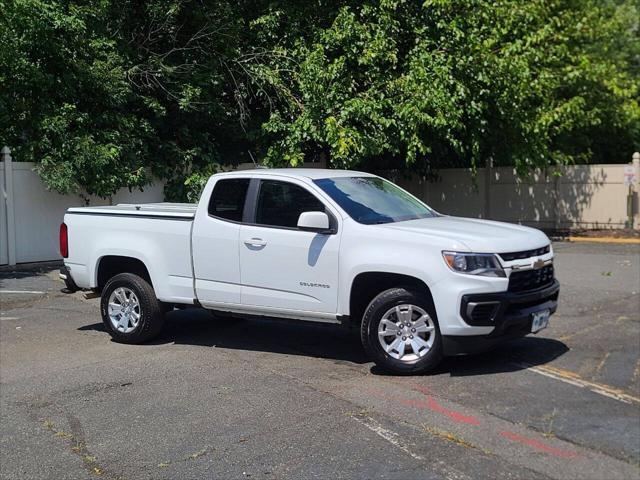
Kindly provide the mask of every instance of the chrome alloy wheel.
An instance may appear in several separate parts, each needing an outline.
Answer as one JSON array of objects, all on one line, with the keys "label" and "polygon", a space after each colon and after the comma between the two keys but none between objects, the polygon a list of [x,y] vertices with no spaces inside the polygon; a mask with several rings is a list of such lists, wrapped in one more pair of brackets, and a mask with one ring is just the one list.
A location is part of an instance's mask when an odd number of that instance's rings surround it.
[{"label": "chrome alloy wheel", "polygon": [[119,287],[114,290],[109,297],[108,308],[108,313],[111,324],[114,329],[123,333],[129,333],[137,327],[141,317],[141,309],[139,300],[135,293],[130,289],[126,287]]},{"label": "chrome alloy wheel", "polygon": [[425,355],[431,348],[434,342],[436,332],[433,320],[425,310],[415,305],[403,304],[389,309],[382,317],[378,326],[378,337],[381,347],[392,357],[405,363],[413,363]]}]

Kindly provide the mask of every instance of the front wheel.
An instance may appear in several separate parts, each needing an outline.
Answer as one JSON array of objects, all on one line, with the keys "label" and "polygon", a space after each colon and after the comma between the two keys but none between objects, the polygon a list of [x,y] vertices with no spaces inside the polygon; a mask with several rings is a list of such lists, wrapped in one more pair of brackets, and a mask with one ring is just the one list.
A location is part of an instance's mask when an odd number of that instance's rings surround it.
[{"label": "front wheel", "polygon": [[101,313],[106,329],[115,340],[122,343],[136,344],[151,340],[159,334],[164,324],[164,307],[156,297],[152,286],[144,279],[134,274],[128,273],[122,273],[115,276],[109,280],[102,291],[101,304]]},{"label": "front wheel", "polygon": [[361,327],[361,338],[364,348],[376,364],[384,369],[396,374],[413,374],[422,373],[432,369],[439,364],[442,358],[442,340],[433,305],[429,297],[419,292],[403,288],[392,288],[381,293],[372,300],[364,314]]}]

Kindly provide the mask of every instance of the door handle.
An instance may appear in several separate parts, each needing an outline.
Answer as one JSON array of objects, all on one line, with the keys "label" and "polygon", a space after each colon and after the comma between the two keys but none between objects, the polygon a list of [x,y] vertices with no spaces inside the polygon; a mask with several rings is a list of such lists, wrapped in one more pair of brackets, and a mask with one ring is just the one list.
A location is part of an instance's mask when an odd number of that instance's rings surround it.
[{"label": "door handle", "polygon": [[266,246],[267,242],[259,238],[254,237],[249,239],[244,240],[245,245],[255,247],[262,247]]}]

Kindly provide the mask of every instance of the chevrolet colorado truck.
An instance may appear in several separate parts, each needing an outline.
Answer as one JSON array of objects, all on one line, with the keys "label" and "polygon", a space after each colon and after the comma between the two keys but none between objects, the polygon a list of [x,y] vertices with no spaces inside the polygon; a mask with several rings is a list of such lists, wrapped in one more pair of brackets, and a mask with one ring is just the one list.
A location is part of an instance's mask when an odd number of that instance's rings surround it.
[{"label": "chevrolet colorado truck", "polygon": [[502,341],[542,330],[558,306],[559,285],[554,276],[553,253],[549,238],[539,230],[518,225],[442,215],[391,182],[371,174],[350,171],[294,168],[235,171],[211,176],[197,205],[169,203],[68,208],[60,232],[60,248],[65,263],[60,273],[69,290],[90,289],[101,294],[101,315],[106,329],[117,342],[142,343],[160,334],[166,310],[188,306],[205,308],[224,314],[358,325],[364,349],[376,364],[395,373],[418,373],[434,368],[444,356],[482,351]]}]

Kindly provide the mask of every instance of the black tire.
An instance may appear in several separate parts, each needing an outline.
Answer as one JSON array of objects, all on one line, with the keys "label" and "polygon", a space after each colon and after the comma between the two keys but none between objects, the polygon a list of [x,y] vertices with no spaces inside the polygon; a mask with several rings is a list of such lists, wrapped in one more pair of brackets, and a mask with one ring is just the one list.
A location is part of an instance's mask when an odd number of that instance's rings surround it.
[{"label": "black tire", "polygon": [[[101,316],[106,329],[116,342],[131,344],[137,344],[146,342],[154,338],[161,332],[164,322],[164,314],[166,310],[166,306],[156,298],[154,290],[148,281],[133,273],[121,273],[111,278],[106,284],[102,291],[101,300]],[[108,312],[109,299],[113,291],[121,287],[125,287],[133,291],[138,298],[140,306],[140,318],[136,327],[130,332],[126,333],[116,330],[111,323]]]},{"label": "black tire", "polygon": [[[375,297],[368,306],[364,313],[361,325],[361,340],[365,350],[371,359],[381,368],[391,373],[404,375],[424,373],[436,367],[442,359],[442,340],[434,307],[430,298],[421,292],[401,287],[396,287],[384,291]],[[378,328],[384,314],[393,307],[405,304],[410,304],[420,307],[430,316],[435,328],[432,333],[435,337],[430,349],[421,357],[411,362],[401,361],[388,354],[382,346],[378,338]]]}]

